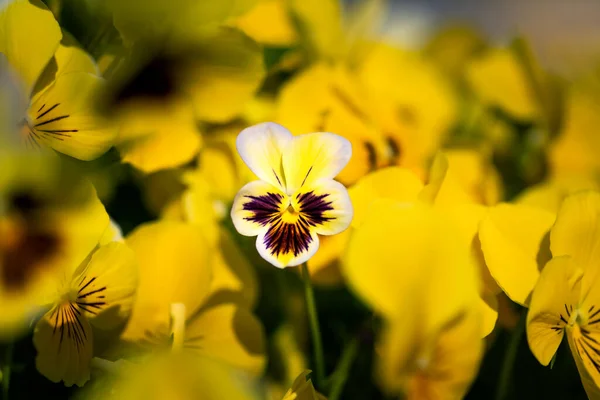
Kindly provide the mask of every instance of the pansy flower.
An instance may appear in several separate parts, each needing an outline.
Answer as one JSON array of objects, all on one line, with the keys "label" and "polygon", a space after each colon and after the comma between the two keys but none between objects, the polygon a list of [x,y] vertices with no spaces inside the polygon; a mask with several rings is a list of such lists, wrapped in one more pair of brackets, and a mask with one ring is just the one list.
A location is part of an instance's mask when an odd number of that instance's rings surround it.
[{"label": "pansy flower", "polygon": [[589,191],[569,196],[563,203],[557,215],[556,221],[550,232],[550,247],[553,257],[544,267],[533,291],[527,319],[527,335],[530,348],[540,363],[546,366],[550,363],[565,335],[581,376],[584,387],[590,398],[598,398],[600,391],[600,288],[598,282],[598,266],[600,262],[600,193]]},{"label": "pansy flower", "polygon": [[41,149],[50,148],[58,152],[83,160],[91,160],[101,155],[111,147],[117,132],[95,115],[92,98],[103,81],[89,69],[90,60],[81,57],[81,53],[69,46],[61,45],[62,33],[59,25],[51,13],[40,0],[17,0],[6,3],[0,12],[0,59],[10,67],[19,82],[26,99],[22,109],[15,119],[23,146],[33,149]]},{"label": "pansy flower", "polygon": [[94,332],[92,327],[103,330],[113,329],[123,323],[129,315],[137,285],[137,267],[134,253],[123,243],[113,242],[98,248],[77,267],[66,273],[54,292],[50,309],[36,324],[33,339],[37,351],[36,366],[41,373],[53,382],[63,381],[68,386],[76,385],[81,386],[90,378],[90,365],[94,352],[93,342]]},{"label": "pansy flower", "polygon": [[353,213],[352,205],[345,187],[333,179],[349,161],[352,151],[350,143],[345,139],[332,133],[322,132],[294,136],[282,126],[272,123],[264,123],[242,130],[237,139],[237,149],[245,163],[260,179],[244,186],[238,193],[234,201],[231,213],[233,222],[238,232],[246,236],[257,236],[256,246],[259,253],[265,260],[278,267],[297,266],[308,260],[319,248],[318,235],[333,235],[344,231],[350,224]]}]

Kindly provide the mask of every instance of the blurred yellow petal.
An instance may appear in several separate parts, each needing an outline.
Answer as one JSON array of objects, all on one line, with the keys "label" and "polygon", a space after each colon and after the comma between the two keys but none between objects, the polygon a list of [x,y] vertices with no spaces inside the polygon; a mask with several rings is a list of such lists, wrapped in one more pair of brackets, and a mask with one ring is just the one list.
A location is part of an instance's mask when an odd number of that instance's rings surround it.
[{"label": "blurred yellow petal", "polygon": [[244,129],[238,136],[236,143],[237,150],[246,164],[258,178],[275,186],[285,190],[285,178],[282,163],[282,157],[284,148],[288,146],[292,140],[292,135],[287,129],[280,125],[272,123],[264,123]]},{"label": "blurred yellow petal", "polygon": [[90,363],[93,352],[93,340],[91,327],[86,317],[80,314],[70,303],[55,306],[54,308],[43,316],[36,325],[33,337],[33,342],[37,350],[36,365],[39,372],[53,382],[64,381],[65,386],[82,386],[90,379]]},{"label": "blurred yellow petal", "polygon": [[52,14],[40,0],[17,0],[3,4],[3,8],[0,13],[0,52],[6,56],[10,65],[15,69],[23,81],[25,93],[29,95],[37,80],[57,49],[62,36],[59,24]]},{"label": "blurred yellow petal", "polygon": [[577,175],[551,179],[550,180],[530,187],[524,190],[518,197],[516,202],[522,204],[543,209],[553,213],[557,213],[562,202],[568,195],[585,190],[595,190],[600,189],[597,182],[591,177]]},{"label": "blurred yellow petal", "polygon": [[235,29],[224,29],[192,46],[192,51],[197,52],[202,56],[193,60],[178,73],[185,80],[184,89],[191,99],[195,114],[199,119],[211,122],[226,122],[241,114],[246,104],[254,95],[263,79],[264,70],[262,49],[247,37]]},{"label": "blurred yellow petal", "polygon": [[[174,168],[189,162],[197,155],[202,143],[202,138],[197,128],[196,123],[192,115],[186,115],[165,120],[159,125],[155,125],[147,135],[122,143],[119,147],[123,162],[131,164],[145,173],[151,173],[163,169]],[[128,129],[126,126],[120,129]]]},{"label": "blurred yellow petal", "polygon": [[138,270],[135,255],[124,243],[112,242],[101,247],[94,252],[90,261],[74,274],[72,285],[77,289],[76,304],[83,310],[84,314],[91,324],[102,329],[111,329],[125,322],[132,309],[138,281]]},{"label": "blurred yellow petal", "polygon": [[496,325],[498,318],[498,302],[495,295],[491,294],[485,294],[480,297],[478,307],[480,312],[482,316],[482,320],[480,326],[480,337],[483,338],[489,335],[494,329]]},{"label": "blurred yellow petal", "polygon": [[397,201],[401,203],[416,203],[419,194],[423,188],[423,184],[419,178],[409,170],[396,167],[390,167],[378,170],[365,176],[349,189],[349,193],[354,207],[354,217],[352,222],[352,226],[359,226],[362,222],[369,211],[371,205],[375,199],[389,199]]},{"label": "blurred yellow petal", "polygon": [[181,198],[182,216],[184,220],[201,228],[203,234],[209,244],[214,245],[218,242],[219,231],[219,227],[218,223],[221,218],[217,211],[215,202],[209,192],[210,189],[206,183],[202,185],[196,183],[193,187],[184,193]]},{"label": "blurred yellow petal", "polygon": [[139,267],[139,286],[130,321],[124,334],[124,339],[143,339],[147,331],[152,332],[168,327],[171,303],[184,303],[187,316],[194,313],[208,296],[213,274],[209,261],[209,248],[202,234],[194,226],[174,221],[161,221],[140,226],[126,238],[126,244],[135,252]]},{"label": "blurred yellow petal", "polygon": [[547,245],[547,235],[555,219],[554,214],[542,210],[522,205],[500,204],[489,209],[487,216],[482,220],[479,231],[479,237],[486,264],[491,274],[502,289],[512,300],[522,305],[528,305],[530,295],[539,276],[539,271],[548,257]]},{"label": "blurred yellow petal", "polygon": [[424,330],[428,334],[455,317],[476,300],[479,286],[475,268],[470,257],[470,247],[462,245],[457,231],[452,222],[445,219],[443,215],[428,207],[386,202],[374,205],[361,226],[354,231],[343,264],[343,271],[350,286],[368,303],[376,310],[393,319],[405,308],[417,308],[420,315],[428,315]]},{"label": "blurred yellow petal", "polygon": [[247,371],[252,374],[258,376],[262,374],[266,361],[264,353],[265,352],[264,333],[260,322],[249,310],[232,303],[226,303],[205,309],[186,323],[186,335],[184,343],[184,349],[215,359],[223,361],[237,368]]},{"label": "blurred yellow petal", "polygon": [[258,42],[269,46],[280,47],[289,46],[297,41],[297,35],[285,1],[279,0],[264,0],[259,2],[250,11],[235,19],[232,24],[233,25]]},{"label": "blurred yellow petal", "polygon": [[483,355],[484,345],[480,335],[481,316],[476,308],[467,313],[444,328],[434,340],[433,349],[431,354],[422,359],[418,359],[421,363],[417,362],[417,370],[411,378],[406,392],[407,398],[412,400],[423,399],[460,399],[465,396],[478,372],[481,359]]},{"label": "blurred yellow petal", "polygon": [[341,258],[347,246],[351,233],[350,228],[336,235],[321,237],[318,251],[315,254],[307,263],[308,269],[313,283],[319,285],[337,285],[343,283],[343,277],[340,268],[340,264]]},{"label": "blurred yellow petal", "polygon": [[294,381],[291,388],[287,391],[282,400],[324,400],[327,399],[316,391],[312,383],[310,376],[311,371],[306,370],[302,372]]},{"label": "blurred yellow petal", "polygon": [[334,179],[346,165],[352,156],[352,148],[349,141],[338,135],[325,132],[319,132],[297,136],[293,138],[291,143],[283,150],[282,161],[287,194],[291,195],[304,188],[313,186],[318,179]]},{"label": "blurred yellow petal", "polygon": [[565,329],[570,318],[573,308],[579,302],[581,272],[577,272],[577,265],[568,257],[554,257],[543,269],[532,296],[527,318],[527,337],[530,349],[534,355],[542,365],[548,365],[556,352],[563,338]]},{"label": "blurred yellow petal", "polygon": [[345,50],[343,33],[341,4],[334,0],[292,0],[290,3],[290,8],[293,15],[293,19],[297,25],[297,29],[302,33],[302,40],[307,48],[311,56],[315,58],[337,59],[343,55]]},{"label": "blurred yellow petal", "polygon": [[102,83],[101,79],[91,74],[83,72],[75,72],[59,76],[51,85],[35,96],[29,109],[28,133],[39,143],[46,145],[61,153],[83,160],[91,160],[100,156],[112,147],[117,135],[117,130],[107,121],[97,115],[94,106],[94,97]]},{"label": "blurred yellow petal", "polygon": [[473,60],[467,69],[466,75],[468,81],[475,93],[483,103],[493,107],[498,107],[507,112],[512,116],[521,120],[531,120],[539,117],[539,111],[532,90],[532,82],[528,81],[523,67],[511,49],[491,49],[477,59]]},{"label": "blurred yellow petal", "polygon": [[81,48],[80,48],[75,40],[69,36],[65,36],[62,43],[58,47],[54,55],[57,65],[56,78],[61,75],[73,72],[85,72],[96,75],[100,74],[92,57]]}]

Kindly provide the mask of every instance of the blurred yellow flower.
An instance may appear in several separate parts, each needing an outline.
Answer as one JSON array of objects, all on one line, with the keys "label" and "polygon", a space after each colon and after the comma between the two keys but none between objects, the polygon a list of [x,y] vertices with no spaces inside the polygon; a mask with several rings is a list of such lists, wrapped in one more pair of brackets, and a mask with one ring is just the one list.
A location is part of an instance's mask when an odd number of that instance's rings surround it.
[{"label": "blurred yellow flower", "polygon": [[234,200],[231,212],[233,222],[238,232],[246,236],[257,236],[256,246],[259,253],[265,260],[280,268],[299,265],[307,261],[319,248],[319,239],[317,235],[334,235],[346,230],[352,219],[352,205],[345,187],[333,179],[345,166],[351,158],[352,147],[346,139],[331,133],[313,133],[294,137],[286,128],[273,123],[264,123],[246,129],[240,133],[237,139],[238,152],[244,161],[260,180],[251,182],[241,189]]},{"label": "blurred yellow flower", "polygon": [[122,243],[114,242],[98,248],[78,266],[71,266],[71,271],[66,271],[52,296],[50,310],[37,322],[32,340],[37,350],[36,365],[41,374],[54,382],[63,381],[67,387],[75,384],[82,387],[90,377],[90,365],[94,352],[92,327],[104,330],[114,328],[126,320],[131,309],[137,284],[137,267],[134,253]]},{"label": "blurred yellow flower", "polygon": [[2,309],[0,316],[0,335],[13,334],[25,328],[37,309],[54,289],[65,270],[79,265],[98,243],[110,221],[91,184],[69,170],[55,157],[46,158],[36,153],[18,152],[7,154],[1,149],[0,154],[0,248],[0,302]]},{"label": "blurred yellow flower", "polygon": [[600,250],[600,193],[588,191],[572,195],[566,198],[559,209],[556,221],[550,233],[550,246],[552,253],[552,258],[544,267],[533,292],[527,319],[527,334],[529,345],[533,353],[542,365],[548,365],[555,354],[565,334],[565,332],[585,389],[590,398],[598,398],[600,394],[599,348],[600,332],[596,324],[600,321],[598,317],[600,310],[599,300],[598,269]]},{"label": "blurred yellow flower", "polygon": [[[99,157],[111,147],[116,137],[116,130],[94,112],[93,100],[102,84],[102,80],[94,74],[93,65],[82,51],[71,46],[60,45],[62,36],[60,27],[52,14],[40,0],[17,0],[5,3],[0,13],[0,51],[21,80],[21,85],[28,101],[18,121],[20,139],[24,146],[33,149],[41,149],[50,148],[58,152],[83,160],[89,160]],[[56,70],[52,73],[51,60],[56,62]]]},{"label": "blurred yellow flower", "polygon": [[261,324],[249,309],[253,304],[255,295],[239,282],[232,287],[231,281],[237,279],[223,274],[224,264],[234,262],[238,272],[244,267],[239,263],[242,259],[230,251],[235,249],[223,241],[223,253],[211,254],[213,249],[195,226],[181,222],[162,221],[140,226],[126,238],[126,242],[136,253],[140,267],[140,281],[137,298],[127,327],[122,338],[139,345],[145,350],[159,350],[167,347],[221,360],[235,367],[256,375],[260,374],[264,366],[264,334]]}]

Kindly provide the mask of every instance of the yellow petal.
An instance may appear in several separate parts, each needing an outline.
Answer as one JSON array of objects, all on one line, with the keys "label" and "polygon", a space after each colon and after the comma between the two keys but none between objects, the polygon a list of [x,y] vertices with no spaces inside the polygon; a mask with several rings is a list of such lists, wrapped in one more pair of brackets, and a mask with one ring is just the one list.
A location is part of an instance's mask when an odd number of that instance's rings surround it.
[{"label": "yellow petal", "polygon": [[[178,115],[172,118],[162,120],[160,124],[155,124],[152,128],[148,127],[148,135],[125,142],[118,146],[123,161],[132,165],[145,173],[152,173],[162,169],[174,168],[190,162],[199,152],[202,142],[202,138],[197,128],[196,121],[191,113],[186,115]],[[131,129],[126,126],[121,130]],[[129,134],[121,132],[125,135]]]},{"label": "yellow petal", "polygon": [[307,220],[309,225],[314,228],[315,232],[320,235],[334,235],[340,233],[349,227],[351,221],[353,216],[353,207],[346,189],[342,184],[336,181],[327,179],[315,181],[310,185],[306,185],[299,191],[294,196],[291,200],[291,205]]},{"label": "yellow petal", "polygon": [[600,194],[592,191],[586,191],[569,196],[563,202],[558,212],[555,223],[550,234],[550,248],[554,257],[563,255],[570,256],[575,264],[585,271],[584,287],[582,289],[582,295],[586,296],[590,289],[596,282],[598,275],[598,265],[600,265]]},{"label": "yellow petal", "polygon": [[57,49],[62,36],[59,25],[45,5],[40,0],[16,0],[4,4],[3,9],[0,14],[0,52],[6,56],[10,65],[15,69],[23,80],[25,92],[29,95],[37,80]]},{"label": "yellow petal", "polygon": [[521,205],[499,204],[489,210],[487,216],[482,220],[479,230],[479,237],[486,264],[492,276],[505,293],[514,301],[525,306],[529,303],[529,297],[539,276],[539,270],[543,264],[540,259],[547,251],[547,235],[554,221],[554,215],[546,211]]},{"label": "yellow petal", "polygon": [[100,247],[94,252],[89,263],[81,267],[73,277],[72,286],[77,292],[76,304],[83,310],[87,318],[93,325],[103,329],[111,329],[125,322],[132,309],[138,281],[138,270],[135,255],[124,243],[112,242]]},{"label": "yellow petal", "polygon": [[310,186],[318,179],[334,179],[346,165],[352,156],[352,148],[350,142],[341,136],[330,133],[319,132],[294,137],[292,141],[283,151],[282,160],[287,194],[292,195],[303,187]]},{"label": "yellow petal", "polygon": [[600,189],[597,182],[591,177],[579,175],[571,175],[567,177],[555,178],[548,181],[530,187],[524,190],[517,198],[516,202],[534,207],[541,208],[553,213],[557,213],[563,200],[569,195],[586,190],[596,190]]},{"label": "yellow petal", "polygon": [[480,310],[475,309],[445,327],[434,340],[433,350],[430,356],[423,360],[425,365],[417,369],[409,384],[407,392],[407,398],[412,400],[423,399],[459,399],[465,396],[478,372],[481,359],[483,355],[484,345],[480,337],[481,315],[477,312]]},{"label": "yellow petal", "polygon": [[325,400],[326,398],[318,393],[315,389],[312,383],[310,376],[311,372],[310,370],[306,370],[301,373],[294,381],[291,388],[286,392],[282,400]]},{"label": "yellow petal", "polygon": [[263,181],[254,181],[241,188],[234,200],[231,212],[231,217],[237,231],[241,234],[247,236],[255,236],[267,230],[267,225],[285,209],[283,204],[286,197],[277,187]]},{"label": "yellow petal", "polygon": [[382,203],[373,208],[361,226],[354,230],[343,265],[346,278],[352,288],[376,310],[393,319],[405,307],[416,307],[421,315],[428,315],[425,332],[437,329],[463,311],[466,306],[475,302],[479,291],[478,278],[470,256],[470,247],[464,245],[459,238],[459,232],[452,222],[431,208],[390,203]]},{"label": "yellow petal", "polygon": [[489,294],[485,294],[481,295],[480,300],[478,304],[479,311],[482,316],[482,320],[480,325],[480,329],[481,333],[479,337],[484,338],[490,334],[491,334],[495,327],[498,319],[498,302],[495,295]]},{"label": "yellow petal", "polygon": [[263,123],[244,129],[238,136],[236,143],[237,149],[241,157],[247,165],[258,178],[284,190],[285,188],[285,178],[282,165],[282,157],[284,148],[289,145],[292,140],[292,135],[288,130],[281,126],[273,123]]},{"label": "yellow petal", "polygon": [[62,42],[58,47],[54,55],[57,65],[56,77],[65,74],[73,72],[85,72],[96,75],[100,75],[98,69],[92,57],[81,48],[73,37],[69,35],[65,35]]},{"label": "yellow petal", "polygon": [[580,289],[580,283],[577,279],[577,267],[569,257],[556,257],[547,263],[542,271],[532,296],[527,318],[527,337],[530,349],[534,355],[542,365],[548,365],[556,352],[564,335],[564,330],[579,299]]},{"label": "yellow petal", "polygon": [[183,81],[182,85],[191,99],[195,114],[201,120],[220,123],[229,121],[242,113],[247,103],[254,95],[262,81],[264,75],[263,54],[260,47],[240,32],[234,29],[222,29],[216,35],[201,39],[198,43],[193,43],[190,54],[197,56],[185,67],[178,73]]},{"label": "yellow petal", "polygon": [[198,309],[209,293],[213,273],[209,261],[209,247],[201,233],[194,226],[174,221],[162,221],[140,226],[126,238],[126,243],[135,252],[139,267],[139,284],[136,299],[130,320],[124,335],[126,339],[144,339],[146,331],[154,332],[169,326],[170,307],[172,303],[184,303],[188,317]]},{"label": "yellow petal", "polygon": [[568,342],[580,376],[584,388],[589,399],[596,399],[600,398],[600,393],[599,378],[597,363],[600,362],[598,355],[598,349],[597,342],[599,338],[597,332],[591,339],[587,339],[590,335],[584,336],[579,328],[575,328],[567,333]]},{"label": "yellow petal", "polygon": [[423,184],[419,178],[413,173],[407,169],[395,167],[387,167],[389,168],[380,169],[363,177],[354,185],[348,190],[354,207],[354,217],[352,223],[353,226],[359,226],[368,212],[374,199],[389,199],[397,201],[401,203],[416,203],[419,194],[423,188]]},{"label": "yellow petal", "polygon": [[74,72],[61,76],[51,85],[35,96],[29,109],[29,126],[31,133],[37,141],[52,148],[61,153],[83,160],[90,160],[98,157],[107,151],[113,144],[118,132],[105,120],[97,115],[94,109],[94,98],[100,85],[102,85],[102,80],[94,75],[83,72]]},{"label": "yellow petal", "polygon": [[247,13],[234,20],[233,25],[240,29],[246,34],[258,42],[269,46],[282,47],[286,47],[291,45],[297,41],[297,34],[295,30],[285,2],[280,0],[268,0],[260,2]]},{"label": "yellow petal", "polygon": [[[272,225],[269,229],[262,232],[257,236],[256,245],[257,250],[261,257],[273,265],[279,268],[284,268],[290,266],[297,266],[309,260],[315,254],[319,247],[319,238],[314,230],[308,230],[296,231],[295,224],[289,224],[281,223],[276,225]],[[287,235],[295,237],[289,241],[282,240]]]},{"label": "yellow petal", "polygon": [[343,277],[340,268],[340,261],[345,251],[351,235],[351,227],[339,234],[331,236],[325,236],[320,238],[320,242],[319,249],[312,258],[308,260],[307,265],[313,283],[319,285],[340,285],[343,281]]},{"label": "yellow petal", "polygon": [[185,350],[191,351],[208,357],[223,361],[229,364],[258,376],[262,373],[266,363],[265,354],[265,341],[263,328],[259,320],[248,310],[232,303],[214,306],[203,310],[186,323],[186,335],[184,345]]},{"label": "yellow petal", "polygon": [[53,382],[63,381],[66,386],[76,385],[81,387],[90,377],[90,364],[93,352],[93,339],[91,327],[86,318],[74,305],[68,303],[55,306],[54,308],[43,316],[36,325],[33,337],[33,342],[37,350],[36,365],[39,372]]},{"label": "yellow petal", "polygon": [[528,81],[523,67],[510,49],[492,49],[479,58],[473,61],[467,70],[467,80],[481,101],[490,106],[499,107],[518,119],[529,120],[536,118],[540,112],[531,91],[532,82]]}]

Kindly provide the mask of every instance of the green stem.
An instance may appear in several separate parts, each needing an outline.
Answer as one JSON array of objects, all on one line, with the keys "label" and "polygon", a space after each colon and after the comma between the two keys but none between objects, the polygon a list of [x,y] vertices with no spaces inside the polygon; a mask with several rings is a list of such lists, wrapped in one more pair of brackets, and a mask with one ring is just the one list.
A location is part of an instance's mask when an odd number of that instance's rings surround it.
[{"label": "green stem", "polygon": [[525,331],[527,311],[523,310],[518,323],[511,335],[507,350],[506,351],[501,370],[496,400],[504,400],[508,398],[509,393],[511,386],[511,380],[519,346]]},{"label": "green stem", "polygon": [[10,343],[6,349],[5,360],[2,370],[2,389],[3,387],[2,394],[3,394],[2,399],[7,400],[9,399],[9,395],[10,379],[13,354],[14,348],[14,344]]},{"label": "green stem", "polygon": [[331,377],[331,387],[328,399],[331,400],[337,400],[340,398],[343,389],[348,378],[351,367],[358,353],[359,347],[359,342],[358,338],[354,338],[345,348],[337,367]]},{"label": "green stem", "polygon": [[311,331],[315,366],[316,382],[317,386],[318,386],[324,383],[325,373],[325,367],[321,334],[316,305],[314,293],[309,274],[307,264],[303,262],[302,267],[302,277],[304,282],[305,298]]}]

